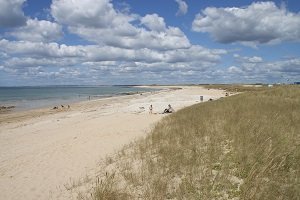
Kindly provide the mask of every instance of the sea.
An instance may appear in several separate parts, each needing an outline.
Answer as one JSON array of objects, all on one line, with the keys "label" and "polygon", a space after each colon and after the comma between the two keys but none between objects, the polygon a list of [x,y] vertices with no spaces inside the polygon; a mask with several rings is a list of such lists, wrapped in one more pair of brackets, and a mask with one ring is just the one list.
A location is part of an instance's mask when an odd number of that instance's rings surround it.
[{"label": "sea", "polygon": [[110,97],[124,95],[129,95],[144,92],[156,91],[158,89],[148,88],[144,88],[129,86],[25,86],[23,87],[0,87],[0,106],[15,106],[14,111],[21,111],[34,109],[50,107],[51,108],[55,106],[71,104],[76,102],[92,100]]}]

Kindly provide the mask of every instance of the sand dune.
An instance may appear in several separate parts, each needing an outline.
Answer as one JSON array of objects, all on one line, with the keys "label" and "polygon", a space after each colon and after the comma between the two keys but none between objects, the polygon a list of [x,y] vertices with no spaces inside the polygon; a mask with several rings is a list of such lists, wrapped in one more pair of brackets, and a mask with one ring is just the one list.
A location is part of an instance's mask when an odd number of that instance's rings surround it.
[{"label": "sand dune", "polygon": [[27,200],[40,199],[64,199],[62,195],[66,190],[66,185],[75,180],[93,172],[97,168],[97,164],[108,155],[113,153],[124,145],[129,143],[138,137],[142,137],[151,130],[152,125],[166,115],[162,114],[148,114],[148,108],[151,103],[155,113],[159,113],[170,104],[177,110],[199,102],[200,95],[204,96],[204,102],[210,98],[216,99],[224,96],[224,92],[217,90],[209,90],[193,86],[184,87],[180,90],[170,90],[126,96],[83,102],[71,105],[71,109],[55,111],[48,109],[29,111],[20,113],[0,114],[0,199],[7,199],[16,200],[23,199]]}]

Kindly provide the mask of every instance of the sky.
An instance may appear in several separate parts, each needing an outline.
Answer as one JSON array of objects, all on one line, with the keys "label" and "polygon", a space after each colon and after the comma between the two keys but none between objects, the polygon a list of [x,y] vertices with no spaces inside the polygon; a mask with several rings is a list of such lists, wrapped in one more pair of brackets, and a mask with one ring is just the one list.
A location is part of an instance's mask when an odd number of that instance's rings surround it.
[{"label": "sky", "polygon": [[289,83],[300,81],[300,0],[255,1],[243,0],[222,1],[218,0],[65,0],[0,0],[0,86],[70,85],[171,84],[237,83]]}]

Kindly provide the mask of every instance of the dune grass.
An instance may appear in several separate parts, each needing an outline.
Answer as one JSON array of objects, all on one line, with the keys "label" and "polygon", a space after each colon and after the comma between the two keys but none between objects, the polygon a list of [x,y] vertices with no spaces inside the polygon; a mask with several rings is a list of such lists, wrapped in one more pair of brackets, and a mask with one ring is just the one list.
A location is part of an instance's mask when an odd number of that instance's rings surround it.
[{"label": "dune grass", "polygon": [[103,175],[98,178],[88,198],[97,200],[104,199],[232,199],[300,199],[300,88],[296,86],[281,86],[274,88],[267,88],[252,92],[247,92],[215,101],[202,103],[186,108],[166,117],[157,124],[148,136],[127,146],[114,157],[107,158],[105,165],[102,169]]},{"label": "dune grass", "polygon": [[231,85],[223,84],[214,84],[210,85],[204,85],[202,86],[208,89],[220,89],[224,90],[228,92],[253,92],[265,90],[267,87],[267,85],[243,85],[235,84]]}]

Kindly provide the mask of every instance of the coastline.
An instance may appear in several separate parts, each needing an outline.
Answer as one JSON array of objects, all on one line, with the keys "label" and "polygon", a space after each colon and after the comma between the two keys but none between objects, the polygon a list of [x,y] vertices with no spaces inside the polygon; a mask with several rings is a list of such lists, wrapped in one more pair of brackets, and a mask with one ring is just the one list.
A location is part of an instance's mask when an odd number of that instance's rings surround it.
[{"label": "coastline", "polygon": [[[0,199],[67,199],[64,195],[68,193],[66,185],[73,181],[90,174],[95,173],[96,166],[108,155],[112,154],[123,146],[138,138],[143,137],[148,133],[156,122],[163,118],[167,114],[159,114],[168,104],[172,105],[175,111],[200,102],[199,95],[204,96],[204,102],[210,98],[217,99],[225,96],[225,92],[218,90],[209,90],[196,86],[175,86],[183,89],[179,90],[169,89],[152,92],[147,92],[142,94],[128,95],[114,97],[81,102],[72,104],[70,110],[58,110],[44,109],[0,115],[0,149],[1,153],[0,160],[0,186],[1,190]],[[151,103],[156,114],[148,114],[148,108]]]},{"label": "coastline", "polygon": [[[101,107],[101,103],[103,103],[113,101],[117,101],[120,99],[128,99],[124,97],[126,97],[135,96],[151,94],[167,90],[169,89],[165,87],[163,88],[154,87],[140,86],[135,86],[133,87],[147,88],[160,89],[156,91],[133,92],[128,92],[120,93],[116,95],[110,95],[102,96],[102,98],[93,98],[89,100],[88,97],[84,100],[80,100],[73,102],[72,101],[62,104],[64,108],[61,107],[61,104],[57,104],[57,109],[52,109],[55,107],[46,106],[39,108],[35,108],[23,110],[14,110],[15,106],[2,106],[10,109],[8,110],[2,110],[0,113],[0,124],[12,123],[16,121],[21,122],[19,121],[30,119],[34,117],[41,117],[46,115],[50,115],[62,112],[67,112],[69,111],[81,109],[89,106],[93,107],[95,103],[95,102],[99,102]],[[68,106],[70,106],[69,110]]]},{"label": "coastline", "polygon": [[19,112],[47,108],[52,108],[64,105],[64,106],[90,100],[95,100],[104,98],[115,97],[126,95],[130,95],[142,93],[151,91],[156,89],[146,87],[122,86],[111,86],[51,86],[11,87],[0,87],[0,93],[3,93],[0,97],[0,114],[5,113]]}]

